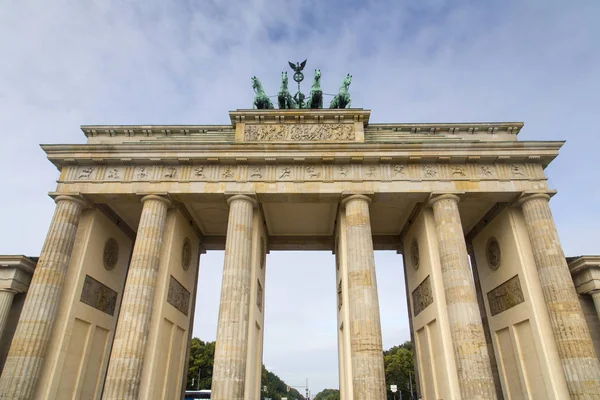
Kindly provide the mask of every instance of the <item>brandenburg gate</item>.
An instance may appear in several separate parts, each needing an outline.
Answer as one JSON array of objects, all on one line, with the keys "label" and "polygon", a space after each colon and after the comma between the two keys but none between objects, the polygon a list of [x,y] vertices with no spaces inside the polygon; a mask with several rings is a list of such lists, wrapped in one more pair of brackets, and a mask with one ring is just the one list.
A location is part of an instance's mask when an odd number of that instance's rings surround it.
[{"label": "brandenburg gate", "polygon": [[342,400],[383,400],[386,394],[374,250],[394,250],[402,254],[411,329],[420,390],[425,399],[588,399],[600,397],[600,367],[548,204],[553,193],[543,170],[557,155],[563,142],[517,140],[523,123],[459,123],[437,124],[370,123],[370,111],[353,108],[331,109],[259,109],[230,111],[231,125],[163,126],[82,126],[87,144],[41,146],[60,173],[56,190],[49,195],[56,201],[55,213],[37,263],[0,380],[0,399],[175,399],[183,396],[197,287],[200,255],[208,250],[225,250],[225,255],[211,398],[219,400],[259,400],[263,346],[266,255],[271,250],[327,250],[336,254],[336,281],[330,285],[337,293],[339,370]]}]

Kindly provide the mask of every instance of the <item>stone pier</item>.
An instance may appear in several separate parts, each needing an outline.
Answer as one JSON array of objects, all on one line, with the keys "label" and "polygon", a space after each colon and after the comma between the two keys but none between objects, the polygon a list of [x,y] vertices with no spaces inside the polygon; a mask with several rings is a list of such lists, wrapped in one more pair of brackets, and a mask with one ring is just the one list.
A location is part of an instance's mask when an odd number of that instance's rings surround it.
[{"label": "stone pier", "polygon": [[383,351],[378,297],[369,207],[371,199],[363,195],[352,195],[343,200],[342,205],[345,206],[347,251],[349,313],[350,345],[353,385],[354,399],[377,400],[385,398],[385,373],[382,355]]},{"label": "stone pier", "polygon": [[543,293],[556,343],[564,371],[568,388],[572,399],[579,399],[600,398],[600,363],[594,349],[588,329],[567,264],[549,206],[550,195],[543,193],[525,194],[519,201],[522,207]]},{"label": "stone pier", "polygon": [[103,399],[137,399],[139,392],[148,336],[148,330],[153,309],[155,285],[158,272],[159,258],[167,215],[167,211],[171,204],[169,200],[163,197],[154,195],[148,195],[142,198],[143,208],[125,288],[108,371],[107,373]]},{"label": "stone pier", "polygon": [[251,265],[252,249],[253,214],[257,202],[247,195],[234,195],[227,200],[230,206],[222,285],[213,371],[212,388],[211,398],[215,400],[244,400],[244,395],[250,309]]},{"label": "stone pier", "polygon": [[476,399],[487,400],[496,398],[494,383],[481,317],[469,264],[466,245],[458,207],[459,196],[449,194],[433,196],[429,203],[433,208],[437,234],[445,296],[460,389],[463,399]]},{"label": "stone pier", "polygon": [[58,196],[55,200],[57,206],[43,247],[40,256],[11,346],[0,381],[0,397],[8,399],[32,399],[54,323],[58,309],[58,304],[75,239],[81,214],[85,204],[82,200],[71,196]]}]

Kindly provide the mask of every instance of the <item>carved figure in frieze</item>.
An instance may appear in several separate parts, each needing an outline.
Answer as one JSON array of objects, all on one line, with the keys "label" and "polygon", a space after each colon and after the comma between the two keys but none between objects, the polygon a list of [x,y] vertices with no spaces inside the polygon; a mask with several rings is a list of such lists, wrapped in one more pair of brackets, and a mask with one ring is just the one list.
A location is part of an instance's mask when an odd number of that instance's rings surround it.
[{"label": "carved figure in frieze", "polygon": [[283,167],[279,176],[279,179],[290,178],[291,172],[291,168],[289,167]]},{"label": "carved figure in frieze", "polygon": [[437,171],[435,170],[433,166],[429,165],[423,165],[422,168],[423,172],[425,177],[427,177],[431,178],[436,176],[437,175]]},{"label": "carved figure in frieze", "polygon": [[403,174],[403,173],[405,166],[403,165],[395,165],[393,169],[394,171],[394,176],[401,174]]},{"label": "carved figure in frieze", "polygon": [[227,166],[224,172],[223,173],[223,177],[226,178],[231,178],[235,175],[234,174],[230,166]]},{"label": "carved figure in frieze", "polygon": [[194,168],[194,175],[195,177],[199,177],[201,178],[205,177],[204,172],[204,166],[199,166]]},{"label": "carved figure in frieze", "polygon": [[348,167],[344,165],[340,165],[338,168],[338,171],[341,176],[347,177],[348,171]]},{"label": "carved figure in frieze", "polygon": [[374,165],[370,165],[368,168],[366,175],[367,176],[371,178],[375,177],[376,167]]},{"label": "carved figure in frieze", "polygon": [[466,176],[466,171],[464,166],[457,165],[452,167],[452,176],[459,176],[463,177]]},{"label": "carved figure in frieze", "polygon": [[112,168],[114,169],[109,170],[108,175],[107,174],[108,179],[118,179],[120,178],[119,174],[119,170],[116,168]]},{"label": "carved figure in frieze", "polygon": [[320,178],[321,174],[321,172],[317,171],[315,167],[313,166],[308,166],[306,169],[306,171],[311,179],[316,179]]},{"label": "carved figure in frieze", "polygon": [[493,174],[492,168],[490,166],[486,165],[482,165],[481,167],[481,171],[482,175],[486,176],[487,177],[491,177]]},{"label": "carved figure in frieze", "polygon": [[177,174],[177,169],[174,167],[172,166],[167,168],[167,172],[164,175],[164,177],[171,179],[175,178]]},{"label": "carved figure in frieze", "polygon": [[524,174],[522,171],[520,166],[518,165],[513,165],[515,164],[511,165],[511,172],[513,176],[524,176]]},{"label": "carved figure in frieze", "polygon": [[90,179],[91,175],[94,170],[94,168],[92,167],[88,167],[81,169],[81,170],[78,176],[78,179]]},{"label": "carved figure in frieze", "polygon": [[137,174],[137,178],[142,179],[146,178],[148,175],[147,168],[145,167],[140,167],[138,172]]},{"label": "carved figure in frieze", "polygon": [[262,172],[260,167],[253,167],[252,170],[252,174],[249,176],[252,178],[262,178]]}]

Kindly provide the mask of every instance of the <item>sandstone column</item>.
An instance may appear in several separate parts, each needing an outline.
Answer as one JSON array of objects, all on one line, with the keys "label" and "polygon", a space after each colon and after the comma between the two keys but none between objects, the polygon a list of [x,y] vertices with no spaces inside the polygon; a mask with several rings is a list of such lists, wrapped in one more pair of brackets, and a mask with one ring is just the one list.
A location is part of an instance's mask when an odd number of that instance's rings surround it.
[{"label": "sandstone column", "polygon": [[572,399],[586,399],[600,396],[600,364],[596,355],[590,335],[563,252],[549,206],[549,195],[540,193],[523,196],[520,200],[530,239],[536,266],[559,354],[570,394]]},{"label": "sandstone column", "polygon": [[600,318],[600,291],[593,291],[595,292],[591,292],[590,294],[593,300],[596,312],[599,318]]},{"label": "sandstone column", "polygon": [[81,200],[70,196],[59,196],[55,199],[56,209],[46,239],[39,258],[12,342],[0,382],[0,397],[7,399],[33,399],[34,390],[37,383],[57,312],[60,297],[72,251],[82,210],[86,204]]},{"label": "sandstone column", "polygon": [[213,373],[211,399],[218,400],[243,400],[244,396],[250,303],[252,248],[253,210],[256,205],[255,199],[244,195],[235,195],[228,199],[230,207],[227,232],[223,275]]},{"label": "sandstone column", "polygon": [[122,302],[106,378],[103,399],[134,399],[138,398],[149,326],[151,318],[154,299],[156,280],[158,274],[159,260],[168,208],[172,205],[169,200],[163,197],[154,195],[148,195],[142,198],[143,207],[123,295]]},{"label": "sandstone column", "polygon": [[430,201],[434,213],[446,303],[461,394],[463,399],[497,399],[487,346],[472,276],[468,260],[466,245],[458,207],[459,196],[449,194],[434,196]]},{"label": "sandstone column", "polygon": [[354,398],[362,400],[378,400],[386,398],[381,327],[372,238],[369,209],[370,199],[363,195],[353,195],[343,200],[342,204],[345,208],[347,228],[346,227],[347,249],[348,289],[349,322],[351,343],[350,347]]},{"label": "sandstone column", "polygon": [[1,289],[0,292],[0,339],[3,333],[6,322],[11,308],[14,296],[18,292],[11,289]]}]

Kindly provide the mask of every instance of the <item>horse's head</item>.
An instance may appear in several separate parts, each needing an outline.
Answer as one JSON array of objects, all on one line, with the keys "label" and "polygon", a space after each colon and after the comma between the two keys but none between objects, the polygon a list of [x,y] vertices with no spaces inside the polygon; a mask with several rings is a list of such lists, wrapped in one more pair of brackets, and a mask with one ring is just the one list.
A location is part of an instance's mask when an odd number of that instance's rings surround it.
[{"label": "horse's head", "polygon": [[352,75],[348,74],[347,74],[343,81],[343,86],[347,87],[351,84],[352,80]]},{"label": "horse's head", "polygon": [[288,83],[288,79],[287,72],[282,72],[282,85],[285,85],[287,88]]},{"label": "horse's head", "polygon": [[252,78],[251,76],[252,83],[252,87],[256,93],[257,92],[262,91],[262,85],[259,79],[255,76],[253,76]]},{"label": "horse's head", "polygon": [[320,69],[315,69],[314,75],[314,79],[317,81],[320,80],[321,76],[321,72]]}]

